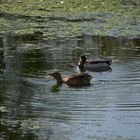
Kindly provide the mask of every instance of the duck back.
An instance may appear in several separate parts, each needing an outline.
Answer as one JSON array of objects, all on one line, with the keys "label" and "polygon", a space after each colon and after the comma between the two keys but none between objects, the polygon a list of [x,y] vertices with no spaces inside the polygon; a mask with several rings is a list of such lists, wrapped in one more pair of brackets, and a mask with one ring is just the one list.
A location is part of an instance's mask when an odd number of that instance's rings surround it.
[{"label": "duck back", "polygon": [[90,85],[90,81],[92,78],[92,76],[88,75],[90,74],[84,73],[82,74],[74,75],[64,78],[63,81],[68,85],[74,87],[86,86]]},{"label": "duck back", "polygon": [[111,67],[106,63],[95,63],[94,65],[90,63],[85,63],[84,66],[85,69],[89,71],[92,71],[99,72],[111,70]]}]

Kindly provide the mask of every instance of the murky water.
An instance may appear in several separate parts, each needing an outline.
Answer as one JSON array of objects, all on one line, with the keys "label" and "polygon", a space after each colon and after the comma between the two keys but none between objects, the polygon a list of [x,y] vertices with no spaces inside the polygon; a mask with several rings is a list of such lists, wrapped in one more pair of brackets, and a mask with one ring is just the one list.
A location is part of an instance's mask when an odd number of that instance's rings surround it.
[{"label": "murky water", "polygon": [[[82,37],[71,39],[50,40],[46,41],[30,40],[10,35],[6,35],[0,38],[0,114],[1,118],[0,133],[0,140],[14,140],[18,139],[41,140],[139,140],[140,136],[140,65],[140,42],[139,38],[124,38],[104,37],[88,35],[84,35]],[[95,75],[92,81],[92,85],[88,87],[76,88],[71,88],[65,85],[62,86],[58,92],[54,92],[50,89],[55,85],[55,80],[47,76],[47,73],[54,69],[59,70],[63,76],[69,75],[77,72],[76,64],[81,54],[85,54],[90,58],[100,58],[98,57],[110,58],[113,60],[112,67],[112,71],[98,73],[90,72],[91,75]]]}]

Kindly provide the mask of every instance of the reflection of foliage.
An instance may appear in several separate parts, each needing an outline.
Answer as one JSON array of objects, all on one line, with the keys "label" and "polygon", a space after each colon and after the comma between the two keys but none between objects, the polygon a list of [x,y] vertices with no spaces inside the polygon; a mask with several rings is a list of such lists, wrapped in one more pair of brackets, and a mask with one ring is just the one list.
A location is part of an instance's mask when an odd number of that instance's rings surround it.
[{"label": "reflection of foliage", "polygon": [[1,120],[0,124],[1,122],[0,129],[0,133],[4,135],[1,135],[1,138],[5,137],[3,138],[12,140],[21,139],[19,138],[23,139],[26,139],[33,140],[37,138],[37,137],[33,132],[29,131],[25,134],[24,135],[23,137],[22,132],[20,127],[20,123],[17,121],[7,121]]},{"label": "reflection of foliage", "polygon": [[139,33],[139,29],[138,22],[139,18],[140,8],[139,9],[140,4],[139,0],[99,0],[60,0],[56,1],[56,0],[52,1],[48,0],[27,0],[19,1],[10,0],[1,2],[0,7],[1,11],[0,15],[1,17],[0,21],[1,33],[8,29],[8,30],[20,33],[31,33],[37,30],[42,30],[45,37],[52,37],[56,36],[63,37],[69,37],[77,35],[81,32],[90,32],[95,34],[124,35],[135,35]]},{"label": "reflection of foliage", "polygon": [[44,72],[42,71],[52,66],[51,65],[50,63],[49,63],[45,60],[46,56],[46,55],[42,50],[38,49],[34,49],[34,50],[29,51],[25,53],[23,53],[23,58],[24,56],[23,63],[23,71],[26,73],[31,73],[29,74],[33,73],[32,74],[38,73],[42,74],[39,72]]}]

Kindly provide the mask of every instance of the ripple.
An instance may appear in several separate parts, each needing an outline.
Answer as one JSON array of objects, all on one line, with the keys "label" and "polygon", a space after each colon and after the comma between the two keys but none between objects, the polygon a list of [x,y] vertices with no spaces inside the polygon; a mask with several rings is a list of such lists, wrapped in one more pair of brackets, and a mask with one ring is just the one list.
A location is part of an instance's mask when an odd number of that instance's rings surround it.
[{"label": "ripple", "polygon": [[[139,140],[140,120],[140,62],[139,47],[129,46],[122,44],[122,39],[120,43],[116,41],[120,39],[104,38],[106,37],[85,36],[81,37],[80,40],[68,41],[69,40],[58,41],[53,40],[48,44],[34,45],[22,44],[23,49],[19,49],[12,51],[12,48],[8,50],[8,53],[4,54],[8,59],[4,59],[5,67],[3,72],[0,76],[0,100],[2,105],[1,112],[2,124],[6,130],[2,130],[4,135],[7,132],[19,132],[21,129],[23,133],[17,134],[18,136],[27,133],[28,130],[33,131],[33,134],[40,135],[39,138],[44,139],[58,139],[58,135],[60,139],[79,139],[81,140],[90,138],[91,139],[123,139],[131,139],[135,138]],[[61,70],[63,76],[75,73],[77,61],[82,53],[84,53],[92,57],[100,56],[113,58],[112,71],[98,73],[90,72],[91,75],[95,75],[91,82],[93,83],[89,87],[71,88],[64,84],[60,88],[59,92],[54,92],[50,90],[56,81],[46,76],[49,70],[56,69]],[[35,49],[29,48],[28,52],[28,46],[35,47]],[[47,135],[50,131],[50,137]]]}]

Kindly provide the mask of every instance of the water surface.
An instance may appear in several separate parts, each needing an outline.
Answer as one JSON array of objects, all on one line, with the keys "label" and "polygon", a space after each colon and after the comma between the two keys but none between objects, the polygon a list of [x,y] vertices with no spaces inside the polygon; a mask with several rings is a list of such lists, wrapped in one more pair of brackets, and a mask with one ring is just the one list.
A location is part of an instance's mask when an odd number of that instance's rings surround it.
[{"label": "water surface", "polygon": [[[59,39],[43,41],[35,40],[30,40],[12,35],[5,35],[0,38],[0,114],[1,118],[0,133],[0,140],[14,139],[46,140],[95,140],[138,140],[140,136],[139,129],[140,131],[140,60],[140,42],[139,38],[121,37],[117,38],[113,37],[105,37],[89,35],[84,35],[81,37],[70,39]],[[113,60],[112,67],[112,71],[98,73],[94,72],[88,72],[95,77],[91,80],[91,87],[71,88],[64,84],[57,93],[51,90],[56,81],[46,74],[55,69],[59,70],[63,77],[78,72],[76,65],[81,54],[85,54],[89,58],[110,58]]]}]

